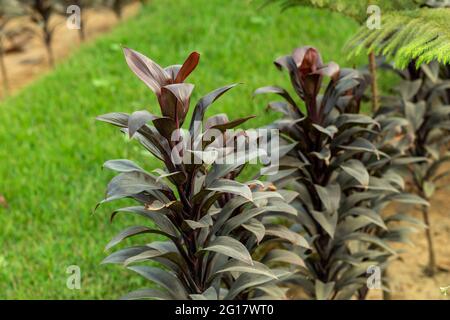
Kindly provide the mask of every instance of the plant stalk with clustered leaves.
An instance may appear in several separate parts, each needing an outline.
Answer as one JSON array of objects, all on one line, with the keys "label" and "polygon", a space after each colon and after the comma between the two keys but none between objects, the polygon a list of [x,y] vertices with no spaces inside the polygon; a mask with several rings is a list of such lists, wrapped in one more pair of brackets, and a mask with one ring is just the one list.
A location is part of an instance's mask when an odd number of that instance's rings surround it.
[{"label": "plant stalk with clustered leaves", "polygon": [[[304,104],[304,109],[300,108],[294,98],[283,88],[272,86],[260,88],[255,93],[272,93],[283,97],[285,101],[271,101],[267,107],[285,115],[271,126],[279,129],[285,143],[286,152],[280,160],[280,171],[269,178],[279,189],[284,188],[297,193],[295,200],[291,204],[297,209],[298,214],[291,229],[296,230],[311,243],[311,250],[295,247],[290,248],[305,262],[289,280],[302,288],[306,297],[316,299],[349,299],[353,297],[365,298],[366,294],[366,271],[371,265],[383,268],[389,258],[397,253],[387,244],[390,239],[404,237],[404,232],[390,227],[392,223],[403,220],[403,215],[396,213],[383,218],[381,211],[385,206],[394,201],[409,203],[425,202],[416,196],[403,192],[403,180],[396,170],[389,170],[390,166],[401,165],[400,156],[392,158],[376,146],[388,144],[379,142],[381,138],[389,140],[392,127],[382,133],[381,128],[388,127],[389,119],[382,126],[370,116],[360,114],[360,102],[369,78],[351,69],[340,69],[336,63],[323,64],[319,51],[311,47],[301,47],[294,50],[292,54],[275,60],[277,68],[288,70],[294,91]],[[330,77],[330,81],[321,95],[322,82],[325,76]]]},{"label": "plant stalk with clustered leaves", "polygon": [[56,13],[56,8],[57,2],[53,0],[22,0],[23,5],[30,15],[31,21],[39,27],[42,33],[43,40],[47,53],[48,62],[50,66],[54,66],[55,59],[54,58],[54,54],[52,46],[54,32],[57,25],[51,25],[50,20],[52,16]]},{"label": "plant stalk with clustered leaves", "polygon": [[[296,215],[296,210],[289,205],[289,192],[276,192],[271,184],[254,181],[243,183],[235,181],[245,166],[245,157],[229,164],[216,161],[206,163],[201,156],[215,151],[228,155],[236,152],[235,139],[246,145],[245,131],[232,136],[228,131],[253,117],[248,117],[231,121],[223,114],[213,116],[203,121],[207,108],[222,95],[236,85],[229,85],[215,90],[200,99],[195,106],[188,130],[182,129],[188,113],[193,84],[183,82],[198,65],[199,53],[192,52],[183,65],[176,65],[163,68],[138,52],[125,48],[125,56],[130,69],[156,94],[162,115],[158,116],[145,110],[135,112],[131,114],[113,113],[99,116],[98,120],[115,125],[123,132],[136,139],[154,156],[164,164],[164,169],[157,169],[151,174],[129,160],[113,160],[105,162],[105,167],[121,173],[109,182],[105,200],[101,203],[123,198],[133,198],[140,205],[120,209],[113,213],[112,219],[119,213],[137,214],[154,223],[147,226],[136,226],[128,228],[120,233],[106,246],[109,250],[124,239],[145,233],[155,233],[165,237],[168,241],[157,241],[120,250],[107,257],[103,262],[123,264],[158,285],[161,289],[143,289],[131,293],[125,298],[136,299],[240,299],[270,297],[284,298],[284,291],[274,285],[288,275],[288,271],[276,267],[276,263],[287,252],[267,250],[264,259],[265,264],[254,260],[255,252],[266,242],[287,242],[306,247],[310,246],[304,238],[282,226],[275,224],[274,220],[287,215]],[[156,260],[160,267],[152,267],[132,264]]]},{"label": "plant stalk with clustered leaves", "polygon": [[[418,159],[408,167],[412,181],[413,187],[420,196],[428,200],[432,198],[435,191],[443,187],[442,180],[450,175],[450,171],[443,166],[446,162],[450,162],[450,154],[448,146],[450,139],[450,68],[446,66],[441,66],[436,62],[421,65],[420,69],[416,69],[416,62],[412,61],[405,70],[397,70],[388,64],[382,64],[382,67],[396,72],[402,79],[395,91],[395,95],[383,98],[382,108],[378,111],[380,115],[392,115],[406,118],[408,125],[408,132],[410,143],[410,148],[406,150],[409,156]],[[423,205],[421,208],[424,221],[427,227],[425,231],[429,254],[428,265],[425,272],[432,277],[438,269],[432,236],[432,227],[428,207]]]},{"label": "plant stalk with clustered leaves", "polygon": [[[398,67],[403,68],[413,59],[419,64],[437,60],[444,63],[449,61],[449,50],[448,42],[449,34],[448,9],[450,5],[448,0],[367,0],[363,1],[345,0],[264,0],[263,4],[279,3],[283,10],[297,6],[315,7],[341,13],[355,20],[360,26],[358,33],[347,43],[347,50],[351,50],[350,56],[357,55],[363,51],[367,52],[369,59],[369,65],[372,78],[372,111],[375,112],[379,106],[379,95],[377,83],[377,77],[375,55],[387,55],[394,59]],[[368,17],[368,8],[373,5],[378,6],[382,13],[382,28],[368,28],[365,24]],[[434,8],[432,10],[426,8]]]},{"label": "plant stalk with clustered leaves", "polygon": [[[367,27],[363,26],[368,16],[367,10],[369,6],[374,5],[379,6],[382,12],[384,13],[392,11],[415,8],[423,4],[426,0],[419,0],[415,1],[409,0],[367,0],[363,1],[345,0],[264,0],[263,5],[266,5],[274,3],[279,3],[283,10],[298,6],[313,7],[325,9],[343,14],[349,17],[361,25],[361,29],[367,29]],[[372,111],[375,112],[379,106],[379,93],[377,79],[377,72],[375,60],[375,51],[368,49],[368,61],[370,69],[370,73],[372,78],[371,85],[371,91]]]}]

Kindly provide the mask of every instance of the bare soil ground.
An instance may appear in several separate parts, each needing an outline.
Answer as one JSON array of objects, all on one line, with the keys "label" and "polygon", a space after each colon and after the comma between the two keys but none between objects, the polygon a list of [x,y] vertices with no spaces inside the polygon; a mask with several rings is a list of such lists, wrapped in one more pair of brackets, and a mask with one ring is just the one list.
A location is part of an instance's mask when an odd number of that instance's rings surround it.
[{"label": "bare soil ground", "polygon": [[[389,266],[388,275],[390,279],[391,293],[392,299],[409,299],[450,299],[450,296],[445,296],[440,292],[440,287],[446,287],[450,286],[450,189],[443,189],[436,193],[431,201],[430,213],[431,225],[438,265],[442,270],[433,277],[429,277],[424,274],[424,269],[428,261],[428,250],[424,231],[419,231],[411,236],[411,240],[414,245],[396,245],[395,248],[406,250],[400,255],[400,259],[395,261]],[[380,290],[372,290],[369,297],[372,299],[381,299],[382,297]],[[422,219],[421,213],[417,211],[412,213],[417,219]],[[450,288],[447,293],[450,295]]]},{"label": "bare soil ground", "polygon": [[[23,51],[7,54],[5,57],[5,64],[7,68],[9,83],[9,94],[12,94],[28,84],[51,69],[48,63],[46,50],[40,35],[40,30],[30,22],[28,18],[21,18],[11,22],[9,29],[13,29],[17,27],[28,27],[35,31],[36,35],[31,38],[26,44]],[[51,20],[51,25],[57,25],[54,36],[53,47],[54,56],[57,63],[65,58],[76,48],[80,45],[78,30],[71,30],[66,27],[66,17],[60,16],[56,16]],[[86,41],[90,41],[99,35],[108,31],[120,21],[115,16],[112,11],[105,9],[89,9],[85,11],[86,37]],[[122,20],[132,16],[139,10],[139,3],[135,3],[125,7]],[[0,98],[4,97],[3,84],[0,87]]]},{"label": "bare soil ground", "polygon": [[[444,189],[435,194],[431,203],[430,212],[431,226],[438,266],[442,270],[432,277],[425,276],[424,270],[428,263],[428,251],[425,234],[425,230],[419,230],[410,236],[411,244],[396,244],[392,246],[396,249],[404,251],[398,255],[400,257],[389,265],[387,275],[390,288],[390,299],[395,300],[450,300],[450,189]],[[305,299],[306,295],[301,288],[295,287],[291,287],[288,295],[294,299]],[[372,300],[379,300],[383,299],[383,293],[381,289],[373,289],[369,291],[367,299]],[[412,216],[422,221],[422,216],[420,211],[410,212]],[[440,288],[445,288],[448,287],[447,296],[442,293]],[[394,206],[386,208],[387,212],[393,212],[396,208]]]}]

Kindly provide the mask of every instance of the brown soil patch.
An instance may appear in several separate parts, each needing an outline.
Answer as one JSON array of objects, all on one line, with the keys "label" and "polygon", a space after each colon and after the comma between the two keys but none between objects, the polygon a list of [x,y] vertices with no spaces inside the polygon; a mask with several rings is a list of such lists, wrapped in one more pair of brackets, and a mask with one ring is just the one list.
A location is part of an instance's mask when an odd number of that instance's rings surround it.
[{"label": "brown soil patch", "polygon": [[[392,262],[388,269],[388,275],[390,279],[391,293],[392,299],[410,300],[415,299],[450,299],[450,287],[448,291],[449,296],[445,296],[440,292],[440,287],[446,287],[450,286],[450,204],[449,189],[442,189],[432,197],[430,210],[431,228],[435,247],[435,251],[438,265],[441,269],[448,270],[439,272],[433,277],[429,277],[424,274],[424,269],[428,262],[428,250],[424,230],[411,235],[411,240],[414,245],[396,245],[395,248],[406,250],[400,255],[400,259]],[[379,299],[383,296],[379,290],[372,290],[369,297],[372,299]],[[418,219],[422,219],[421,213],[416,211],[411,214]]]},{"label": "brown soil patch", "polygon": [[[51,69],[48,63],[46,50],[40,35],[40,30],[30,22],[28,18],[19,18],[12,21],[8,29],[13,29],[19,27],[28,27],[35,31],[36,35],[31,38],[26,44],[22,52],[18,52],[6,54],[5,59],[5,64],[7,69],[9,82],[9,90],[10,94],[14,93],[34,80],[35,78],[44,74]],[[60,16],[53,16],[51,23],[57,25],[54,36],[53,47],[54,56],[57,63],[65,58],[75,49],[80,45],[78,30],[71,30],[66,27],[66,17]],[[107,32],[120,22],[110,10],[106,9],[85,9],[86,37],[86,42],[91,41],[101,34]],[[127,6],[124,10],[124,20],[136,14],[140,6],[137,2]],[[4,97],[3,84],[0,84],[0,98]]]}]

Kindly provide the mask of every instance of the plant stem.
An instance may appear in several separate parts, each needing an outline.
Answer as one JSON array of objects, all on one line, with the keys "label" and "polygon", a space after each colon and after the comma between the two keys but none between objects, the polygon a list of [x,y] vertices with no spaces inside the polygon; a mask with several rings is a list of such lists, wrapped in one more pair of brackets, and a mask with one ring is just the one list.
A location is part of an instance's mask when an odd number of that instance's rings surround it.
[{"label": "plant stem", "polygon": [[78,31],[80,42],[84,42],[86,38],[85,32],[85,28],[83,19],[84,18],[80,17],[80,29],[79,27]]},{"label": "plant stem", "polygon": [[6,65],[4,61],[4,56],[2,40],[0,37],[0,66],[3,83],[4,90],[5,96],[8,96],[9,92],[9,84],[7,72]]},{"label": "plant stem", "polygon": [[46,42],[46,47],[48,58],[48,62],[51,67],[55,66],[54,65],[54,59],[53,52],[51,46],[51,44],[47,44]]},{"label": "plant stem", "polygon": [[49,27],[48,22],[49,21],[45,21],[44,24],[43,29],[44,37],[44,41],[47,52],[49,65],[52,67],[54,66],[54,57],[52,47],[52,32]]},{"label": "plant stem", "polygon": [[84,42],[86,38],[85,31],[84,12],[84,8],[82,5],[81,0],[75,0],[74,4],[78,6],[80,9],[80,25],[78,31],[79,38],[80,42]]},{"label": "plant stem", "polygon": [[369,68],[372,80],[371,88],[372,94],[372,112],[374,112],[378,110],[379,106],[379,96],[377,78],[377,71],[375,55],[374,51],[369,52]]},{"label": "plant stem", "polygon": [[428,248],[429,259],[428,260],[428,266],[426,270],[426,274],[432,277],[435,274],[436,270],[436,264],[434,248],[431,230],[430,220],[428,207],[426,206],[422,206],[422,212],[424,221],[427,227],[425,231]]}]

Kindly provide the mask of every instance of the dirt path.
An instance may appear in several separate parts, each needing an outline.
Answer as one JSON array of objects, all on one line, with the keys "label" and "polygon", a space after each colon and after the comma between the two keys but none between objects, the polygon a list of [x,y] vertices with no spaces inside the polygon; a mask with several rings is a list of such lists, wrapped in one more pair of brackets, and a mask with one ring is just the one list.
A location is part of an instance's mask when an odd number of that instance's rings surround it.
[{"label": "dirt path", "polygon": [[[13,94],[31,82],[51,69],[47,61],[46,51],[39,33],[26,44],[23,52],[7,54],[5,58],[5,64],[7,68],[9,82],[10,94]],[[67,28],[65,24],[65,17],[59,16],[55,16],[50,23],[54,24],[58,24],[55,31],[53,45],[54,56],[57,63],[65,58],[76,48],[80,45],[78,30],[72,30]],[[89,9],[85,11],[86,23],[86,41],[90,41],[94,39],[98,36],[108,31],[119,22],[111,10],[104,9]],[[124,20],[136,14],[140,5],[137,3],[132,3],[124,9]],[[30,23],[28,18],[21,18],[11,22],[11,27],[20,26],[28,26],[39,32],[34,25]],[[0,98],[4,97],[3,84],[0,84]]]},{"label": "dirt path", "polygon": [[[425,276],[423,271],[428,261],[428,251],[424,231],[420,231],[409,236],[414,245],[396,245],[395,248],[406,250],[400,256],[401,259],[393,262],[388,269],[388,275],[390,279],[390,284],[392,292],[392,299],[450,299],[450,290],[448,290],[449,296],[445,296],[440,292],[440,287],[450,287],[450,189],[443,189],[435,194],[431,202],[430,215],[432,232],[434,241],[437,260],[439,267],[449,270],[448,272],[440,272],[432,278]],[[380,299],[382,296],[378,290],[371,290],[370,299]],[[422,221],[422,215],[417,211],[412,215]]]}]

